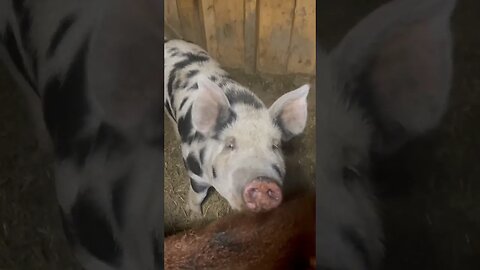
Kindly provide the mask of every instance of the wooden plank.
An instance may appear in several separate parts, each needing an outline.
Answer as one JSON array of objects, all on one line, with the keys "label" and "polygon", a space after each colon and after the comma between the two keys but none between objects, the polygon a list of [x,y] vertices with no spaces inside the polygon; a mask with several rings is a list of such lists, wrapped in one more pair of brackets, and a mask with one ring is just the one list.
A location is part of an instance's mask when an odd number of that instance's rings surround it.
[{"label": "wooden plank", "polygon": [[244,42],[244,0],[214,0],[215,21],[216,29],[215,34],[217,45],[217,53],[218,51],[217,60],[223,65],[232,68],[243,68],[244,66],[245,51]]},{"label": "wooden plank", "polygon": [[288,53],[291,31],[293,24],[293,16],[295,5],[295,0],[256,0],[259,1],[258,7],[259,21],[257,52],[257,70],[262,72],[276,74],[285,74],[287,69],[288,57]]},{"label": "wooden plank", "polygon": [[179,17],[177,5],[177,1],[175,0],[165,0],[164,3],[164,18],[165,24],[167,29],[173,33],[176,37],[177,38],[182,38],[180,18]]},{"label": "wooden plank", "polygon": [[204,32],[203,30],[202,21],[200,18],[200,5],[199,0],[178,0],[177,3],[180,21],[183,35],[185,39],[195,43],[205,48]]},{"label": "wooden plank", "polygon": [[297,0],[296,4],[292,34],[289,53],[289,58],[287,71],[290,73],[294,73],[315,74],[316,44],[316,17],[315,0]]},{"label": "wooden plank", "polygon": [[217,51],[218,45],[216,35],[216,28],[215,11],[214,0],[202,0],[201,2],[202,18],[204,25],[205,32],[206,48],[209,53],[213,58],[218,59],[218,49]]},{"label": "wooden plank", "polygon": [[245,71],[248,73],[255,73],[256,56],[257,22],[257,0],[245,0],[245,61]]}]

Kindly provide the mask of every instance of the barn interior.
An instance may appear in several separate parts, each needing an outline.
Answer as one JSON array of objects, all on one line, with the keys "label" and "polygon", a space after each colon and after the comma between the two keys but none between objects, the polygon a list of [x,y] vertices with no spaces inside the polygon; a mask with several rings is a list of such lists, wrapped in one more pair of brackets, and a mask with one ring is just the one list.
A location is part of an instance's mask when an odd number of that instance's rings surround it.
[{"label": "barn interior", "polygon": [[[280,96],[307,83],[312,87],[308,97],[308,120],[304,133],[283,145],[286,161],[287,175],[285,179],[285,191],[293,195],[306,190],[313,190],[315,175],[315,22],[315,1],[310,0],[296,3],[292,1],[263,1],[257,5],[252,1],[180,1],[170,0],[165,2],[165,35],[170,39],[178,38],[190,41],[204,48],[236,81],[252,90],[268,107]],[[201,218],[192,217],[185,206],[190,183],[181,155],[180,142],[176,137],[176,126],[165,116],[165,134],[164,201],[165,231],[166,235],[208,223],[232,212],[227,202],[211,187],[202,207],[203,214]]]},{"label": "barn interior", "polygon": [[[459,0],[453,18],[454,50],[454,80],[448,112],[441,126],[426,136],[411,143],[394,156],[379,165],[384,168],[378,172],[379,179],[389,179],[377,182],[380,207],[386,235],[386,248],[385,269],[480,269],[480,167],[477,163],[480,159],[480,38],[478,32],[480,2],[475,0]],[[52,168],[53,158],[39,152],[25,101],[5,66],[0,62],[0,269],[81,269],[76,265],[64,236],[57,210],[58,206],[55,196]],[[183,208],[188,183],[180,156],[178,140],[174,137],[172,124],[165,117],[165,218],[166,232],[178,231],[195,225],[195,221],[189,219]],[[323,47],[331,49],[355,23],[387,0],[330,0],[318,2],[318,22],[317,32]],[[307,81],[316,84],[312,74],[272,74],[236,68],[227,68],[235,79],[249,87],[269,105],[280,94]],[[289,170],[296,173],[287,179],[314,180],[315,156],[314,91],[309,96],[309,123],[304,135],[285,148]],[[213,191],[204,205],[205,216],[199,222],[207,222],[229,213],[229,206]],[[187,5],[198,1],[178,1]],[[258,2],[245,0],[245,3]],[[233,1],[214,1],[224,3]]]}]

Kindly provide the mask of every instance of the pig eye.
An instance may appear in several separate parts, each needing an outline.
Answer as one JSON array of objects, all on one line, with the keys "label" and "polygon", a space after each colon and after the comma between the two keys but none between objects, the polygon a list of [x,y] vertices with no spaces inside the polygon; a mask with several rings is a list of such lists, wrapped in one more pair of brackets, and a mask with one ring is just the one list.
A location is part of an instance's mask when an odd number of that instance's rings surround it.
[{"label": "pig eye", "polygon": [[225,147],[226,147],[226,149],[231,151],[235,150],[236,147],[235,140],[234,138],[231,138],[227,139]]}]

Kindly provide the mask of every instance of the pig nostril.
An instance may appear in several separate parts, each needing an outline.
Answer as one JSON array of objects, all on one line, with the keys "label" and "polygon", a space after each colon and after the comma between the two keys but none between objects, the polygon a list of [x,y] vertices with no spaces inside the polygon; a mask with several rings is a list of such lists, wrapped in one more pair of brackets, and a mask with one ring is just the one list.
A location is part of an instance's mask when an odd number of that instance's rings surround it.
[{"label": "pig nostril", "polygon": [[279,200],[279,199],[278,195],[272,190],[270,188],[267,192],[268,197],[274,200]]},{"label": "pig nostril", "polygon": [[257,192],[257,189],[255,188],[250,188],[248,191],[248,195],[253,198],[254,198]]}]

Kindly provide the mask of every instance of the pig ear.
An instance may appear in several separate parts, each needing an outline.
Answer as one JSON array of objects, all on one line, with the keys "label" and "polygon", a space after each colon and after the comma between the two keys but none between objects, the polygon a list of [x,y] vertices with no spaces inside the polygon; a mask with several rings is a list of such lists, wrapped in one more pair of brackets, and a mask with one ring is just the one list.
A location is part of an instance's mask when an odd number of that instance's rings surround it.
[{"label": "pig ear", "polygon": [[306,99],[309,92],[310,86],[307,84],[298,88],[283,95],[274,102],[269,109],[270,115],[281,129],[282,131],[282,139],[286,142],[303,131],[306,125],[307,115],[307,101]]},{"label": "pig ear", "polygon": [[220,87],[204,76],[198,76],[198,93],[192,107],[192,124],[195,129],[204,134],[208,134],[213,131],[216,125],[221,119],[225,113],[229,111],[230,104],[224,92]]},{"label": "pig ear", "polygon": [[394,137],[403,134],[405,138],[420,134],[436,126],[446,110],[449,91],[451,82],[452,56],[450,24],[450,17],[455,5],[456,0],[394,0],[373,12],[350,31],[331,55],[339,82],[345,82],[347,89],[359,96],[367,97],[369,106],[368,111],[372,112],[380,129]]}]

